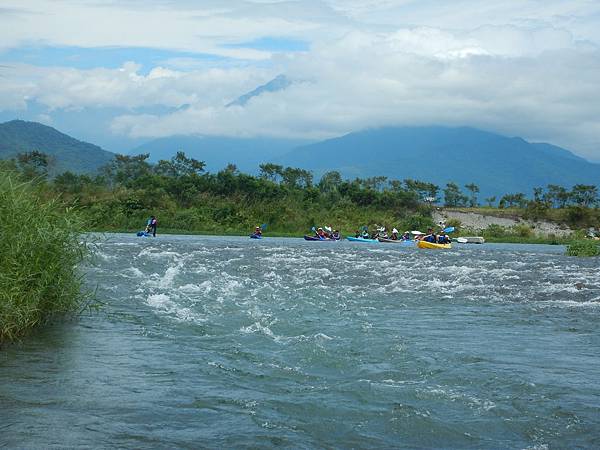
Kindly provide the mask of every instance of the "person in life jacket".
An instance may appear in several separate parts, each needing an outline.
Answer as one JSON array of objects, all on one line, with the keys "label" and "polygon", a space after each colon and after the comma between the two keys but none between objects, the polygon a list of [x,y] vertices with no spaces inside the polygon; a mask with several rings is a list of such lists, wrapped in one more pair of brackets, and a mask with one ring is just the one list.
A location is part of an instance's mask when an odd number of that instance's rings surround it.
[{"label": "person in life jacket", "polygon": [[327,239],[327,236],[323,228],[319,227],[317,231],[317,237],[322,240]]},{"label": "person in life jacket", "polygon": [[421,240],[432,243],[437,243],[437,237],[433,229],[432,228],[428,228],[426,236]]},{"label": "person in life jacket", "polygon": [[449,236],[443,231],[441,231],[439,236],[438,237],[438,243],[441,244],[450,244],[451,242],[451,240]]},{"label": "person in life jacket", "polygon": [[391,240],[397,240],[399,239],[398,234],[399,233],[397,229],[395,228],[393,228],[392,233],[390,237]]},{"label": "person in life jacket", "polygon": [[401,238],[402,240],[406,241],[411,240],[411,236],[409,231],[405,231]]},{"label": "person in life jacket", "polygon": [[157,220],[155,216],[151,216],[149,226],[150,228],[149,232],[152,232],[153,237],[156,237],[157,225]]},{"label": "person in life jacket", "polygon": [[331,235],[331,239],[338,240],[340,239],[340,234],[338,230],[334,230]]},{"label": "person in life jacket", "polygon": [[258,236],[262,236],[262,229],[258,226],[256,226],[254,231],[254,235]]}]

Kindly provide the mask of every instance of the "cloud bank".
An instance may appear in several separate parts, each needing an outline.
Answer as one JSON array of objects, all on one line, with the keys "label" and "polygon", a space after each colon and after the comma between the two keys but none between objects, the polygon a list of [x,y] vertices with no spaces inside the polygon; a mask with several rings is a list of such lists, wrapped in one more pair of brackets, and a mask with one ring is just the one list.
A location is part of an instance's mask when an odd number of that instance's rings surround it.
[{"label": "cloud bank", "polygon": [[[157,137],[178,134],[201,134],[325,138],[364,128],[391,125],[468,125],[566,146],[591,159],[600,159],[600,7],[591,1],[492,1],[484,3],[462,0],[456,2],[412,1],[249,1],[215,2],[167,1],[139,2],[134,0],[101,4],[90,1],[49,2],[39,1],[15,2],[7,1],[11,13],[0,15],[0,44],[14,49],[27,44],[87,47],[124,46],[191,52],[184,59],[175,54],[146,69],[137,61],[124,62],[117,68],[98,67],[90,69],[7,61],[0,56],[0,110],[26,110],[31,100],[45,107],[50,121],[53,110],[119,109],[110,126],[110,132],[135,137]],[[293,83],[283,91],[262,93],[243,105],[227,106],[230,102],[282,73]],[[286,49],[285,44],[270,45],[278,42],[307,42],[305,49]],[[193,57],[195,53],[216,55],[214,60]]]}]

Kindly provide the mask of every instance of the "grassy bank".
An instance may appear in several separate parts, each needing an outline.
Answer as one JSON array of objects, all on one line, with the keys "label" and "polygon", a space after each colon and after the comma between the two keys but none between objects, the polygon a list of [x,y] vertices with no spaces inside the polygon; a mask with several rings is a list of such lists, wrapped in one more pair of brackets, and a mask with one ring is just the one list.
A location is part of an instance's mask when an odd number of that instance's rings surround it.
[{"label": "grassy bank", "polygon": [[10,173],[0,171],[0,344],[17,339],[33,328],[57,316],[78,310],[82,303],[82,281],[77,267],[86,255],[86,245],[80,242],[81,222],[71,209],[65,209],[56,201],[44,200],[36,184],[20,182]]}]

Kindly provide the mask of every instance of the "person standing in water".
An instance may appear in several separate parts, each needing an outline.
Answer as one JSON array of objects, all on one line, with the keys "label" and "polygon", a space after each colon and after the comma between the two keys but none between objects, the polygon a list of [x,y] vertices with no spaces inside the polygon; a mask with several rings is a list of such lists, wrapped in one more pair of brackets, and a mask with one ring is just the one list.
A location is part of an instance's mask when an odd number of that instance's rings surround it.
[{"label": "person standing in water", "polygon": [[151,216],[149,223],[150,232],[152,232],[153,237],[156,237],[157,225],[157,220],[155,216]]}]

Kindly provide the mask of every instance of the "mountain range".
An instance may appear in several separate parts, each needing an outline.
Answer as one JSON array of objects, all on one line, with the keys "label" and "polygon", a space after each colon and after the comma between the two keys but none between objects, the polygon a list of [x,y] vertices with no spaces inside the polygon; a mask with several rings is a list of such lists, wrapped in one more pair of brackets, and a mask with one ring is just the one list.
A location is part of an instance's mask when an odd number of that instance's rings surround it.
[{"label": "mountain range", "polygon": [[[410,178],[434,183],[442,187],[451,180],[462,186],[473,182],[480,187],[480,198],[520,192],[530,195],[534,187],[556,184],[569,187],[575,184],[600,185],[600,164],[591,163],[565,149],[544,143],[531,143],[517,137],[509,137],[469,127],[452,128],[442,127],[389,127],[361,131],[318,142],[267,138],[239,138],[208,136],[179,136],[157,139],[131,150],[129,154],[150,153],[151,162],[169,158],[182,149],[188,156],[207,162],[208,171],[215,172],[232,162],[243,172],[257,173],[259,163],[270,162],[311,170],[317,180],[327,171],[338,170],[345,178],[383,176],[394,179]],[[0,124],[0,158],[9,158],[23,152],[38,150],[53,156],[55,164],[52,174],[68,170],[81,173],[93,172],[113,159],[115,155],[92,144],[77,140],[50,127],[38,123],[15,120]]]},{"label": "mountain range", "polygon": [[531,195],[533,188],[554,184],[570,187],[576,183],[600,185],[600,164],[593,164],[562,148],[544,143],[530,143],[521,138],[504,136],[468,127],[453,128],[441,127],[389,127],[362,131],[300,147],[276,160],[281,164],[303,168],[313,171],[317,179],[326,171],[339,170],[345,178],[383,176],[395,179],[410,178],[434,183],[443,187],[448,182],[455,182],[461,186],[473,182],[480,186],[481,198],[519,192]]}]

